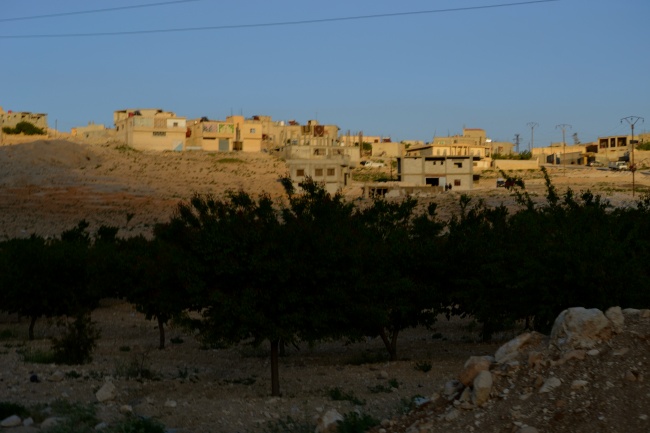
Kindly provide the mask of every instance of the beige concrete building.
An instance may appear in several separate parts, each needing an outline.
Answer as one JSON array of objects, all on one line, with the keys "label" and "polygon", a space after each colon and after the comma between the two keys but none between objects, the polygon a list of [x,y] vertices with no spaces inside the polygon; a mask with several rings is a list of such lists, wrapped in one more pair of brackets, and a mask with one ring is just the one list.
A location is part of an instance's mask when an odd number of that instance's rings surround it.
[{"label": "beige concrete building", "polygon": [[164,111],[160,109],[126,109],[114,111],[114,122],[116,129],[116,138],[135,149],[144,150],[155,150],[159,151],[170,150],[180,151],[184,150],[187,129],[186,124],[186,118],[177,116],[172,112]]},{"label": "beige concrete building", "polygon": [[587,150],[588,144],[568,145],[561,143],[553,143],[549,146],[532,148],[532,153],[533,159],[536,159],[540,164],[563,165],[561,164],[572,165],[586,165],[588,160]]},{"label": "beige concrete building", "polygon": [[434,146],[430,145],[422,147],[417,151],[407,151],[406,155],[397,159],[398,180],[406,185],[428,185],[436,187],[451,186],[452,190],[472,190],[474,179],[474,157],[470,155],[433,155]]},{"label": "beige concrete building", "polygon": [[43,113],[21,112],[16,112],[9,110],[5,112],[1,106],[0,109],[0,128],[5,127],[15,128],[17,124],[24,121],[32,124],[37,127],[42,129],[47,133],[48,129],[47,118],[47,114]]},{"label": "beige concrete building", "polygon": [[492,159],[493,154],[509,155],[513,153],[514,143],[506,142],[497,142],[493,141],[486,136],[485,130],[478,128],[463,128],[463,135],[459,135],[444,137],[434,137],[431,143],[433,147],[433,154],[440,156],[450,155],[453,156],[472,156],[474,168],[479,169],[486,169],[491,167]]},{"label": "beige concrete building", "polygon": [[96,124],[93,122],[89,122],[87,126],[83,126],[71,128],[70,133],[72,137],[87,139],[98,139],[111,138],[116,136],[116,130],[114,129],[107,128],[102,124]]},{"label": "beige concrete building", "polygon": [[260,152],[262,149],[262,129],[259,125],[249,122],[242,116],[228,116],[225,121],[215,120],[210,120],[206,118],[197,119],[189,121],[187,128],[186,150],[200,150],[218,152],[229,152],[233,151],[254,152]]},{"label": "beige concrete building", "polygon": [[348,184],[350,177],[350,156],[345,152],[351,149],[343,146],[322,146],[312,145],[306,146],[294,145],[290,145],[282,148],[279,152],[279,156],[286,161],[290,175],[295,187],[298,188],[301,182],[307,177],[311,177],[314,181],[319,182],[324,184],[326,190],[330,193],[335,193]]}]

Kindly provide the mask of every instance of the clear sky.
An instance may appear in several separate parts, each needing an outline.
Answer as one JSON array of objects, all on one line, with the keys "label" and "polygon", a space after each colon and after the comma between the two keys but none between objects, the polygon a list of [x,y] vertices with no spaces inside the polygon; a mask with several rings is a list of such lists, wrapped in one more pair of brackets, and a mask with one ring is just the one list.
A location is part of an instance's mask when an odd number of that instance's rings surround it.
[{"label": "clear sky", "polygon": [[[317,121],[340,126],[342,132],[389,136],[395,141],[412,139],[430,141],[434,135],[461,134],[463,127],[483,128],[493,140],[512,141],[519,132],[523,150],[531,140],[530,122],[536,122],[534,146],[563,141],[560,124],[566,124],[567,143],[575,132],[582,142],[595,140],[598,136],[629,133],[629,125],[620,119],[634,114],[647,120],[636,124],[635,132],[650,131],[650,58],[648,54],[650,5],[649,0],[562,0],[496,7],[485,7],[523,2],[515,0],[332,0],[328,1],[268,0],[229,1],[207,0],[178,1],[152,0],[1,0],[0,7],[0,104],[5,110],[47,112],[50,126],[65,131],[92,121],[112,127],[112,112],[123,108],[161,108],[189,118],[225,119],[229,114],[270,115],[276,120]],[[140,31],[202,28],[209,29],[178,32],[144,33]],[[60,37],[54,36],[122,32],[130,34]],[[270,26],[252,26],[315,20],[326,21]],[[363,19],[335,19],[384,14],[388,16]],[[434,11],[429,13],[391,15],[420,11]]]}]

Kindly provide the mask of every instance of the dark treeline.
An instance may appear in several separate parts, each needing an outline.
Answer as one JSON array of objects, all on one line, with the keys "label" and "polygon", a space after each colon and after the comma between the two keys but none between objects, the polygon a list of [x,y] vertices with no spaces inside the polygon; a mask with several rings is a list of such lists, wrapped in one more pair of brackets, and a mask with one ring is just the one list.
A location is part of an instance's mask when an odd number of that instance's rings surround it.
[{"label": "dark treeline", "polygon": [[613,208],[607,201],[588,192],[558,194],[547,176],[547,197],[543,204],[535,204],[518,179],[511,179],[519,206],[514,212],[504,206],[490,207],[461,195],[458,215],[446,222],[438,219],[434,203],[423,209],[414,198],[393,202],[379,199],[360,207],[308,180],[297,193],[285,178],[286,199],[274,201],[265,194],[255,198],[244,192],[232,192],[221,198],[198,195],[180,204],[170,221],[156,226],[153,237],[120,238],[116,227],[102,227],[91,236],[84,221],[55,239],[11,239],[0,243],[0,310],[30,318],[29,337],[33,338],[37,318],[66,316],[87,327],[90,313],[104,297],[124,298],[160,328],[160,349],[165,345],[165,325],[172,319],[190,328],[207,346],[245,342],[270,345],[273,395],[279,395],[278,358],[285,344],[332,339],[358,340],[369,336],[382,338],[390,359],[396,359],[399,333],[410,327],[432,325],[439,314],[471,316],[482,325],[482,337],[486,339],[499,330],[528,328],[548,332],[555,317],[565,308],[576,306],[604,308],[615,305],[641,308],[650,306],[647,263],[650,259],[650,197],[640,199],[633,208]]}]

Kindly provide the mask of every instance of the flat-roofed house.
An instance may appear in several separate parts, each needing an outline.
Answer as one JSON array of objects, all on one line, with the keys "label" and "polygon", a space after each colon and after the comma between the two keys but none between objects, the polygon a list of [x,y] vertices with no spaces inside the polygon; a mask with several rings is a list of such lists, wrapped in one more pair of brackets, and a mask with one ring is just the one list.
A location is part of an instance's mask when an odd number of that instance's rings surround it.
[{"label": "flat-roofed house", "polygon": [[155,150],[159,151],[170,150],[180,151],[184,150],[187,129],[185,117],[177,117],[175,113],[158,109],[126,109],[114,111],[114,122],[116,129],[116,138],[129,146],[139,150]]}]

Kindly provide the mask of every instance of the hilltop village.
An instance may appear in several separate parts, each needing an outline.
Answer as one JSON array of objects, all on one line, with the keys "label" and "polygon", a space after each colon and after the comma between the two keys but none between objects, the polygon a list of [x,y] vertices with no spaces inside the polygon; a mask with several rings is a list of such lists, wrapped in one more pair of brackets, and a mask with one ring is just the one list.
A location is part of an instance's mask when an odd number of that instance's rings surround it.
[{"label": "hilltop village", "polygon": [[[378,195],[398,196],[414,194],[426,196],[448,190],[469,191],[478,183],[484,170],[534,170],[542,165],[607,167],[614,163],[617,169],[645,168],[643,161],[634,166],[634,148],[648,138],[643,135],[636,137],[630,135],[599,137],[597,142],[580,143],[576,136],[570,145],[565,142],[520,151],[518,143],[492,141],[483,128],[463,128],[462,134],[444,137],[435,136],[430,142],[410,140],[392,141],[390,137],[344,132],[336,125],[322,124],[315,120],[309,120],[302,124],[294,120],[282,121],[259,115],[248,117],[237,115],[228,116],[224,121],[205,118],[190,119],[162,109],[124,109],[113,112],[114,128],[92,123],[71,129],[70,135],[79,139],[96,140],[113,140],[139,151],[172,151],[179,152],[198,151],[216,153],[238,152],[245,153],[267,153],[275,155],[286,162],[288,172],[296,186],[308,176],[323,184],[331,194],[348,185],[351,178],[351,170],[358,167],[388,167],[390,176],[365,183],[363,194],[367,196]],[[14,127],[20,122],[28,122],[52,135],[59,133],[48,128],[47,114],[39,113],[5,111],[0,107],[0,124],[3,128]]]}]

